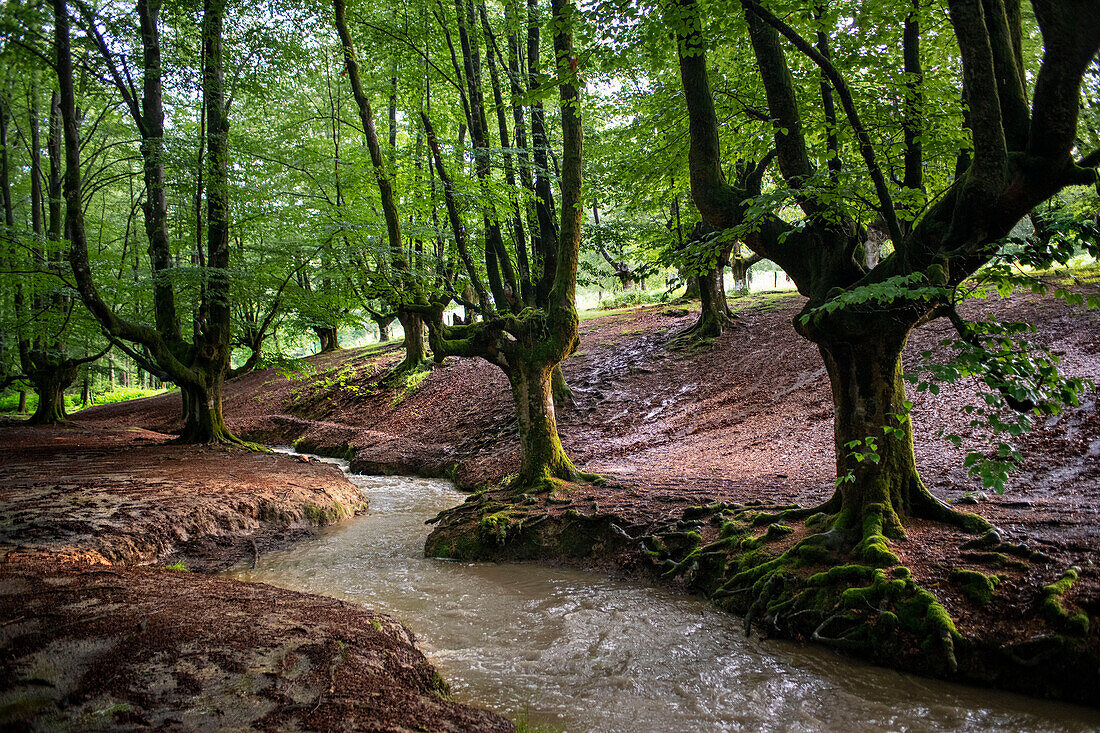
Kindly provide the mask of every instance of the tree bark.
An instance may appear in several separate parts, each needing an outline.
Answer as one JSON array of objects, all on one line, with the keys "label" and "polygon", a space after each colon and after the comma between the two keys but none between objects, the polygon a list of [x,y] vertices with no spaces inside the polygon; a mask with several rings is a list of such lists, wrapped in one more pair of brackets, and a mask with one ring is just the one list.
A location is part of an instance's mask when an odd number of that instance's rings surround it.
[{"label": "tree bark", "polygon": [[32,383],[38,398],[38,405],[33,415],[29,418],[28,423],[32,425],[52,425],[65,423],[68,417],[64,399],[65,390],[69,387],[76,377],[77,369],[73,368],[44,368],[31,375]]},{"label": "tree bark", "polygon": [[546,365],[520,361],[508,371],[515,406],[517,413],[522,460],[517,485],[527,487],[544,486],[550,479],[575,476],[576,469],[564,451],[557,430],[552,382],[553,368]]},{"label": "tree bark", "polygon": [[338,339],[338,334],[336,326],[326,326],[322,327],[313,327],[320,343],[320,353],[327,353],[339,350],[341,348]]},{"label": "tree bark", "polygon": [[698,275],[701,305],[699,320],[688,330],[692,335],[699,338],[716,338],[722,335],[725,325],[730,321],[727,315],[728,307],[725,300],[724,287],[720,286],[721,269],[716,268]]},{"label": "tree bark", "polygon": [[383,343],[391,340],[390,326],[396,317],[392,315],[376,315],[372,314],[371,319],[375,324],[379,333],[379,342]]},{"label": "tree bark", "polygon": [[224,380],[223,375],[217,375],[206,385],[189,384],[181,386],[181,394],[185,420],[185,426],[180,436],[180,443],[207,443],[238,442],[237,438],[228,430],[224,422],[222,406],[222,395]]},{"label": "tree bark", "polygon": [[427,360],[427,354],[425,348],[425,336],[424,321],[418,313],[402,309],[400,309],[397,317],[403,328],[405,357],[394,369],[393,374],[398,375],[421,368]]},{"label": "tree bark", "polygon": [[738,258],[730,263],[731,272],[733,283],[733,290],[738,295],[746,295],[749,291],[748,274],[749,266],[744,258]]},{"label": "tree bark", "polygon": [[912,424],[908,416],[902,358],[907,336],[917,319],[894,310],[875,313],[839,313],[825,324],[798,327],[801,334],[817,344],[829,376],[834,406],[834,442],[841,505],[832,529],[854,544],[857,552],[867,561],[897,562],[885,549],[885,538],[904,538],[904,522],[913,517],[938,520],[975,529],[986,525],[974,515],[960,514],[942,503],[926,489],[918,473],[914,454]]}]

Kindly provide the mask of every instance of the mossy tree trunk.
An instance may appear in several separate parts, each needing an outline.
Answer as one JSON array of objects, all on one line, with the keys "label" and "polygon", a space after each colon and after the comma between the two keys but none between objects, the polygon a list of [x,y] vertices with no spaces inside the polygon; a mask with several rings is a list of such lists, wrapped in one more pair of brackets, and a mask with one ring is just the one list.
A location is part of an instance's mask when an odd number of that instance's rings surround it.
[{"label": "mossy tree trunk", "polygon": [[884,547],[876,541],[876,535],[896,539],[904,536],[904,521],[910,517],[953,520],[962,518],[930,494],[919,477],[914,454],[912,426],[907,410],[902,355],[909,329],[891,324],[885,319],[870,319],[881,328],[865,331],[861,337],[838,331],[835,337],[815,337],[830,379],[834,407],[834,441],[841,506],[834,525],[837,531],[857,543],[869,560],[882,559],[874,556]]},{"label": "mossy tree trunk", "polygon": [[698,279],[700,290],[700,316],[697,322],[690,330],[691,335],[700,338],[716,338],[722,335],[725,326],[729,324],[728,307],[725,300],[724,291],[720,284],[721,270],[716,268],[699,275]]},{"label": "mossy tree trunk", "polygon": [[520,470],[515,484],[525,488],[543,486],[550,479],[575,480],[577,471],[563,449],[557,428],[552,381],[553,368],[543,364],[521,362],[508,370],[508,374],[517,415],[522,460]]},{"label": "mossy tree trunk", "polygon": [[564,409],[573,405],[573,392],[565,378],[560,362],[554,365],[551,376],[553,400],[557,409]]},{"label": "mossy tree trunk", "polygon": [[224,381],[222,377],[218,376],[205,385],[193,384],[181,386],[185,423],[179,439],[183,443],[233,443],[240,442],[227,428],[224,421],[222,403],[222,396]]},{"label": "mossy tree trunk", "polygon": [[[559,364],[575,350],[578,342],[578,321],[575,298],[583,208],[581,202],[582,166],[582,136],[578,89],[570,79],[571,66],[577,64],[572,45],[571,20],[574,9],[571,0],[552,0],[555,55],[559,74],[565,80],[560,86],[562,134],[560,229],[552,224],[548,206],[539,211],[542,272],[533,306],[525,307],[512,299],[494,297],[495,309],[490,303],[470,251],[458,202],[428,114],[421,114],[436,169],[442,183],[450,223],[466,273],[481,305],[483,321],[450,326],[443,323],[443,305],[436,304],[427,312],[432,350],[437,359],[447,355],[483,358],[501,368],[509,378],[519,427],[521,466],[511,490],[518,492],[548,490],[556,480],[572,481],[589,477],[578,472],[564,451],[558,433],[554,401],[563,399],[567,389]],[[530,68],[537,69],[538,23],[529,26],[529,42],[534,54]],[[547,181],[539,196],[544,203],[552,200]],[[495,248],[487,236],[485,243],[486,262]],[[538,124],[534,125],[536,140],[540,134]]]},{"label": "mossy tree trunk", "polygon": [[402,326],[404,333],[404,347],[405,355],[403,359],[394,370],[394,374],[398,374],[421,368],[427,360],[427,353],[425,347],[425,330],[423,318],[420,314],[406,309],[401,309],[398,314],[398,319]]},{"label": "mossy tree trunk", "polygon": [[38,398],[38,403],[35,411],[27,422],[33,425],[52,425],[65,423],[68,418],[64,397],[65,390],[71,385],[77,374],[77,367],[57,367],[40,369],[32,374],[32,383]]}]

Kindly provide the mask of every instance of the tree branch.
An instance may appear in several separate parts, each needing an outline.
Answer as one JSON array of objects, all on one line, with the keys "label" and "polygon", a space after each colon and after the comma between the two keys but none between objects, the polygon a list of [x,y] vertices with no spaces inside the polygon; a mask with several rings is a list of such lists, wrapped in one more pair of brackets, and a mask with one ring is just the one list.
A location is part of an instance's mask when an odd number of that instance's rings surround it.
[{"label": "tree branch", "polygon": [[755,0],[742,0],[743,6],[788,39],[796,48],[814,62],[833,86],[859,143],[859,149],[872,180],[879,200],[879,212],[885,221],[892,240],[896,243],[902,242],[902,235],[891,196],[868,134],[858,115],[850,90],[846,82],[829,60],[786,23],[765,9]]}]

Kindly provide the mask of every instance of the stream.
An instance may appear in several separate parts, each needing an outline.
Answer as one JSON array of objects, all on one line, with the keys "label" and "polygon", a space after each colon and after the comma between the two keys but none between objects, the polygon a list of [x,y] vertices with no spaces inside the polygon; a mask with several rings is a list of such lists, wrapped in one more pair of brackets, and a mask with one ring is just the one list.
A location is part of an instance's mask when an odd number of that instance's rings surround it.
[{"label": "stream", "polygon": [[[598,574],[520,564],[459,563],[423,557],[427,519],[467,498],[445,480],[348,475],[370,498],[370,514],[321,530],[316,538],[261,556],[257,568],[232,570],[233,577],[342,599],[392,614],[416,633],[418,645],[450,684],[455,698],[556,730],[585,731],[876,731],[1100,730],[1100,711],[994,691],[934,681],[856,662],[825,649],[744,637],[741,619],[717,610],[705,602],[659,589],[616,582]],[[321,459],[348,471],[346,461]]]}]

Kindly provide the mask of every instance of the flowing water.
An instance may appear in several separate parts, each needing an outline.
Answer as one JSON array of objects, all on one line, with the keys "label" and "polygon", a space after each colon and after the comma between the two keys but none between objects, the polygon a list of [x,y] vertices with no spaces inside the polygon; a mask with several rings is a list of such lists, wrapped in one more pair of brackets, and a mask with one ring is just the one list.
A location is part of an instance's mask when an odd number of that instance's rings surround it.
[{"label": "flowing water", "polygon": [[1100,712],[988,690],[946,684],[854,662],[826,650],[744,637],[741,621],[698,600],[655,589],[616,582],[596,574],[515,564],[470,564],[423,558],[427,518],[466,499],[446,481],[351,475],[370,499],[370,514],[323,530],[317,538],[261,557],[256,570],[235,570],[235,577],[338,598],[391,613],[415,632],[420,647],[449,682],[457,700],[478,704],[512,716],[523,715],[554,730],[583,731],[865,731],[1099,730]]}]

